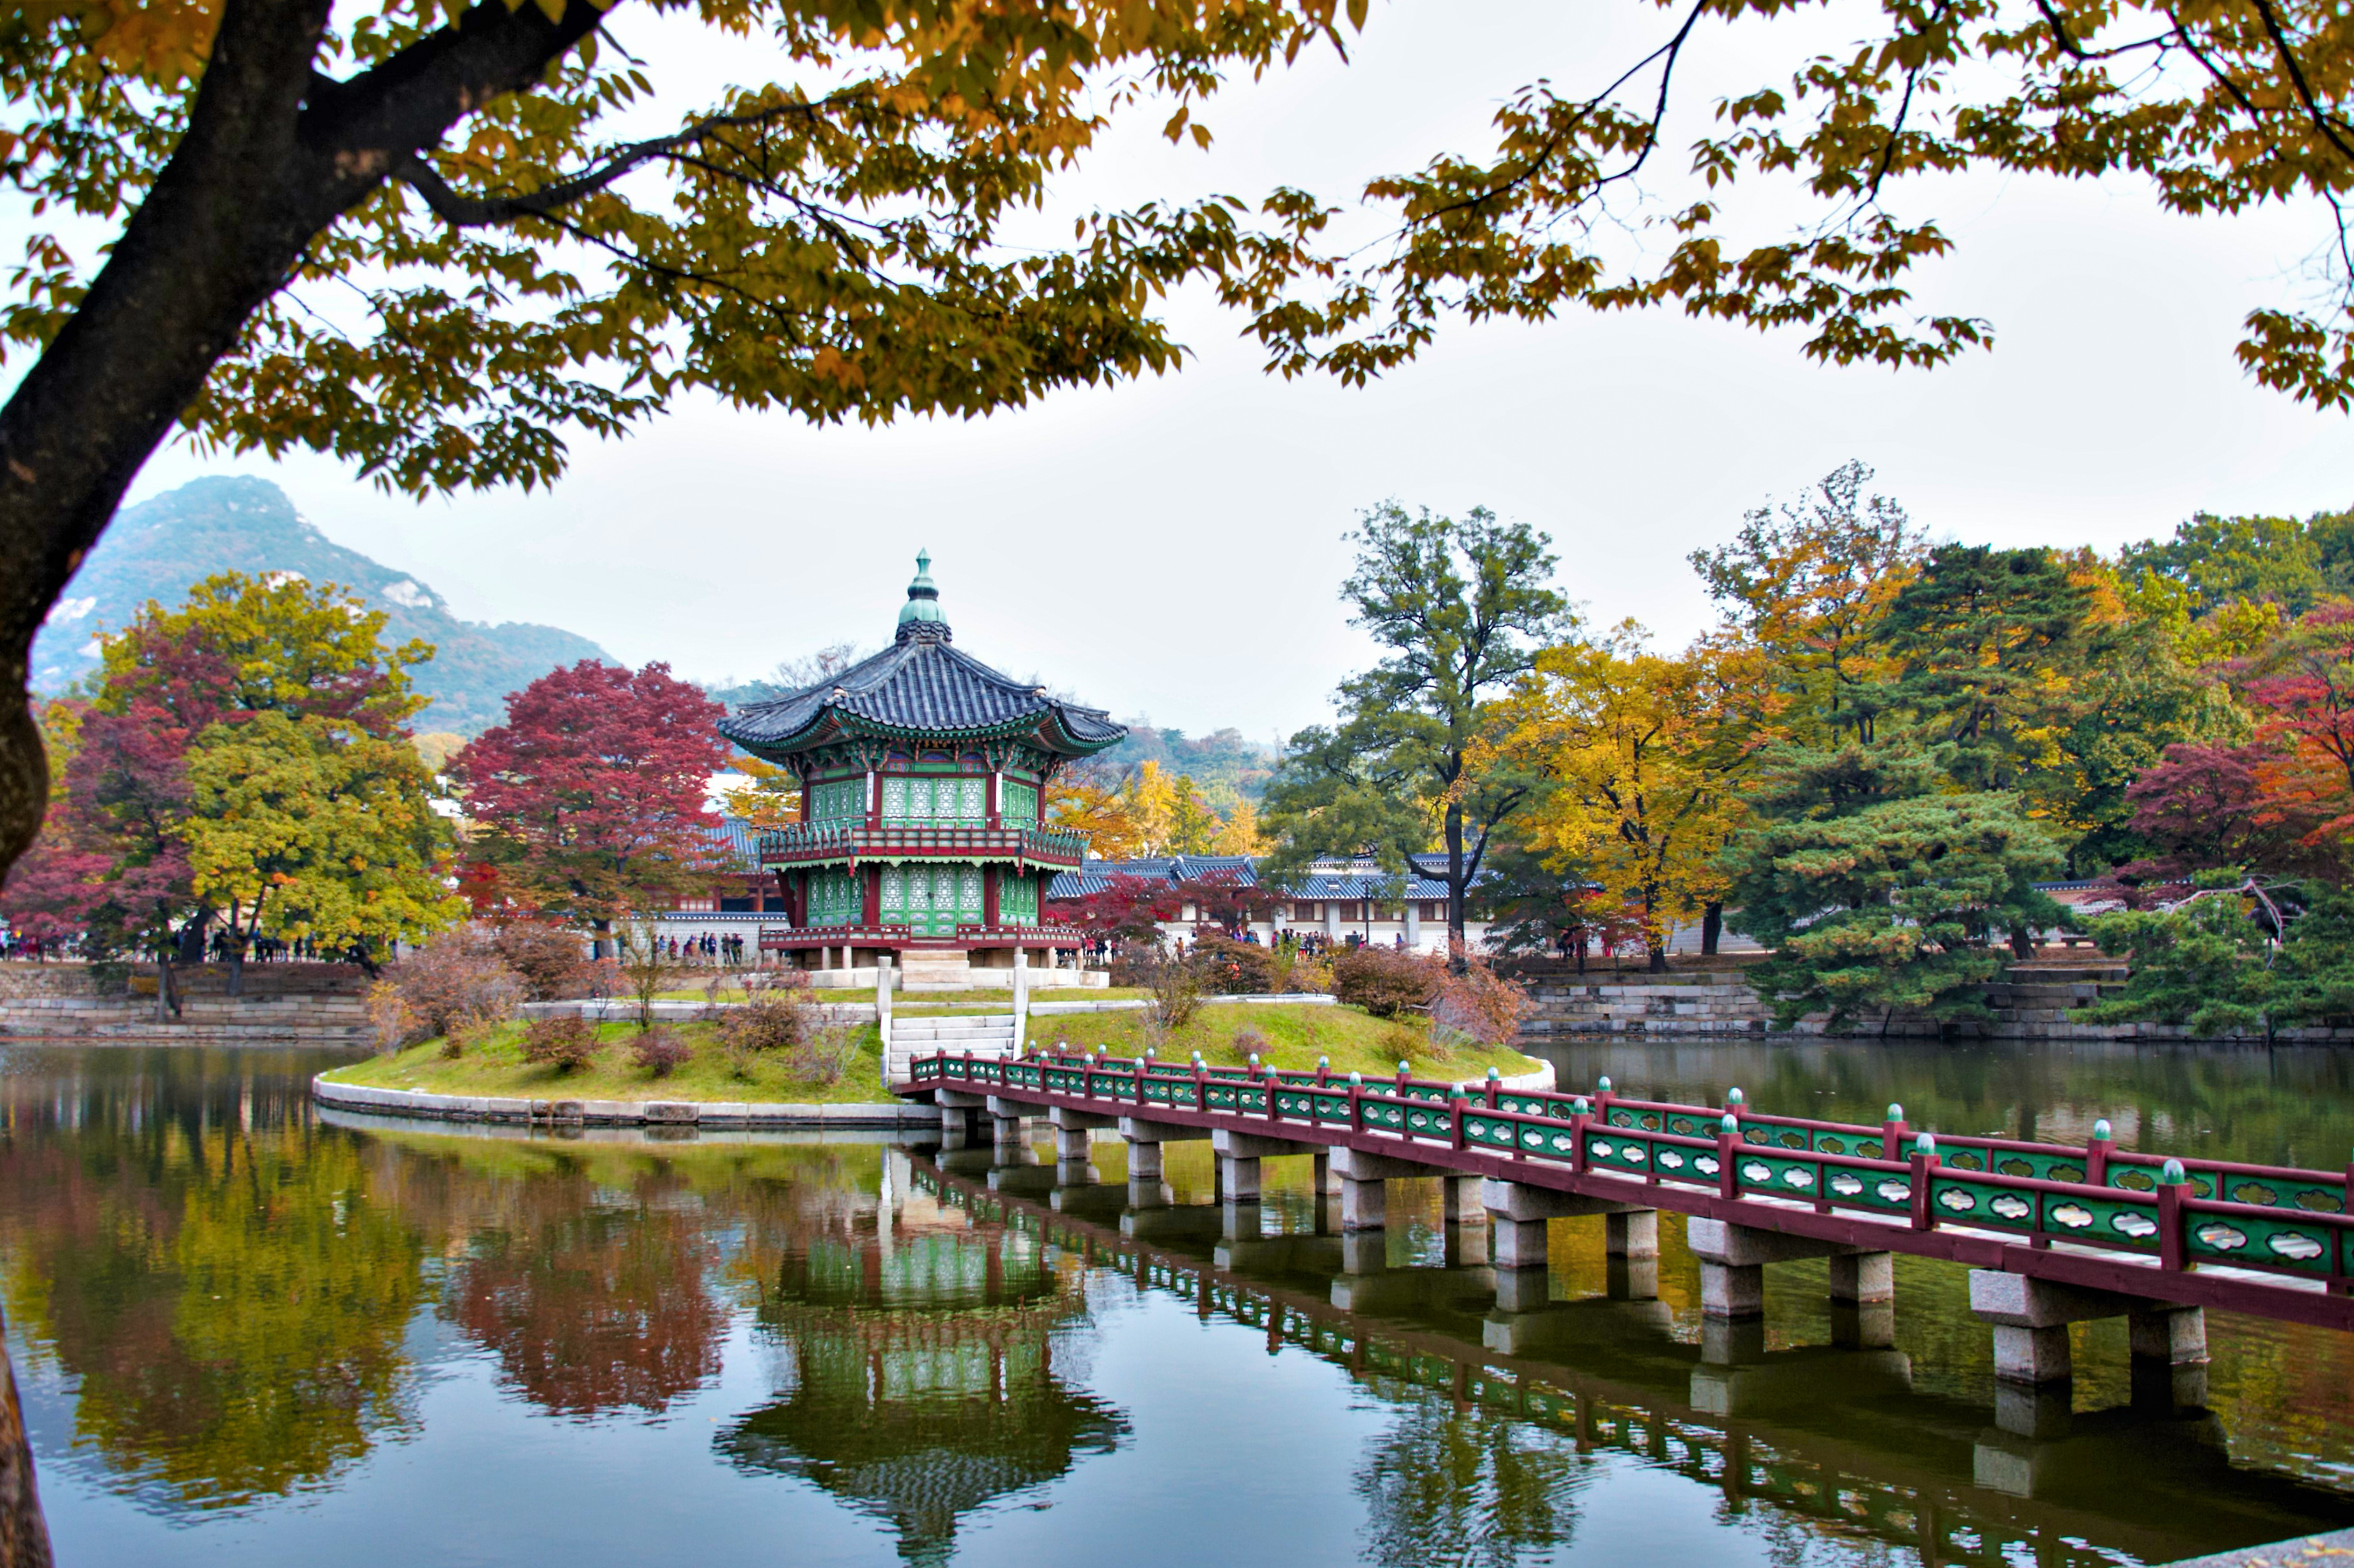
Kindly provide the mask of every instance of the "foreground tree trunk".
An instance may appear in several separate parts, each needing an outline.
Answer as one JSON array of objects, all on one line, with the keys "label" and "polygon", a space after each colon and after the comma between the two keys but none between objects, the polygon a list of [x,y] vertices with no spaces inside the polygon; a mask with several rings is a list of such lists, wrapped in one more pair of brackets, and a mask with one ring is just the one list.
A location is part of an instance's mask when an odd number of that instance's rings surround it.
[{"label": "foreground tree trunk", "polygon": [[[7,1568],[50,1568],[54,1559],[38,1500],[32,1457],[12,1369],[5,1354],[0,1354],[0,1564]],[[0,1319],[0,1333],[5,1333],[5,1319]]]},{"label": "foreground tree trunk", "polygon": [[1722,901],[1711,901],[1704,906],[1702,928],[1702,956],[1712,958],[1718,955],[1723,925],[1723,906]]}]

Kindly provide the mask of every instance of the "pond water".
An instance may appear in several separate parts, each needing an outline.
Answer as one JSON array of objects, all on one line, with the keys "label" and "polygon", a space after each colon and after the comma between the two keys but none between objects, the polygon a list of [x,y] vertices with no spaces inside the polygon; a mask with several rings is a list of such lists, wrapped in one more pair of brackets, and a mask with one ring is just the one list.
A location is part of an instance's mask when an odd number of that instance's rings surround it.
[{"label": "pond water", "polygon": [[[1205,1148],[1171,1145],[1166,1191],[1132,1208],[1119,1144],[1097,1145],[1099,1186],[1055,1188],[1052,1164],[875,1139],[541,1138],[321,1114],[305,1095],[317,1051],[0,1047],[0,1287],[60,1563],[638,1563],[696,1559],[829,1563],[1030,1563],[1076,1555],[1146,1563],[2134,1563],[2354,1524],[2354,1338],[2211,1313],[2205,1408],[2134,1401],[2120,1322],[2080,1327],[2073,1417],[2037,1441],[1996,1430],[1988,1334],[1968,1314],[1960,1268],[1900,1258],[1894,1350],[1836,1350],[1820,1264],[1770,1269],[1765,1334],[1734,1352],[1702,1333],[1696,1268],[1667,1215],[1656,1280],[1605,1263],[1599,1221],[1555,1222],[1551,1306],[1498,1312],[1478,1233],[1442,1224],[1436,1183],[1395,1183],[1388,1232],[1345,1246],[1310,1195],[1305,1160],[1268,1161],[1263,1205],[1232,1213],[1213,1203]],[[2105,1115],[2125,1145],[2334,1167],[2354,1139],[2354,1056],[2313,1053],[1735,1043],[1563,1046],[1564,1082],[1710,1100],[1737,1083],[1759,1108],[1872,1121],[1895,1098],[1917,1127],[2077,1139]]]}]

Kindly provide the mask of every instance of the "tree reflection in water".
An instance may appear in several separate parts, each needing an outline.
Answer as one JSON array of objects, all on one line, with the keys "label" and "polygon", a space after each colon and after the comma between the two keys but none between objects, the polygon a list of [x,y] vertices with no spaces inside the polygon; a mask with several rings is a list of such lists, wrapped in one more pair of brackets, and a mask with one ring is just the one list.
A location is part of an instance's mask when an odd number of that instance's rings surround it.
[{"label": "tree reflection in water", "polygon": [[1571,1544],[1577,1499],[1589,1471],[1571,1439],[1475,1407],[1466,1409],[1410,1386],[1395,1385],[1380,1390],[1399,1409],[1396,1423],[1371,1444],[1355,1489],[1366,1505],[1365,1560],[1406,1568],[1442,1563],[1508,1568],[1538,1552]]},{"label": "tree reflection in water", "polygon": [[326,1486],[389,1430],[408,1426],[402,1336],[421,1298],[420,1241],[404,1217],[376,1202],[352,1141],[308,1127],[302,1088],[224,1065],[222,1053],[167,1052],[175,1096],[158,1106],[152,1081],[102,1074],[7,1102],[8,1138],[0,1141],[0,1212],[9,1216],[1,1260],[12,1320],[77,1384],[76,1455],[148,1507],[166,1510],[237,1508],[270,1496]]},{"label": "tree reflection in water", "polygon": [[1056,1358],[1088,1316],[1082,1273],[1051,1268],[1032,1239],[996,1228],[975,1232],[960,1215],[907,1188],[905,1160],[893,1159],[902,1176],[876,1212],[784,1257],[756,1313],[760,1332],[777,1347],[792,1387],[785,1397],[744,1417],[718,1438],[718,1449],[742,1469],[793,1474],[892,1524],[903,1560],[930,1565],[949,1562],[959,1518],[1066,1474],[1080,1456],[1111,1452],[1129,1432],[1123,1415],[1056,1375]]},{"label": "tree reflection in water", "polygon": [[675,1175],[646,1175],[624,1190],[600,1189],[577,1173],[569,1179],[544,1177],[523,1185],[502,1225],[474,1233],[453,1271],[442,1310],[472,1338],[494,1354],[514,1391],[552,1414],[587,1417],[626,1408],[656,1414],[717,1374],[728,1314],[706,1283],[718,1256],[708,1217]]}]

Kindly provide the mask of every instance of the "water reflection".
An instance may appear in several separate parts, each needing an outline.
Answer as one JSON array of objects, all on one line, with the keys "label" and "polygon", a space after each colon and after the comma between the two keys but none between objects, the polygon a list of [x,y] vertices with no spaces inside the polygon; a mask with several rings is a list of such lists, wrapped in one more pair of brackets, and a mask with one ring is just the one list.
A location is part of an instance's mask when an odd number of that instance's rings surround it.
[{"label": "water reflection", "polygon": [[2047,1419],[2041,1437],[2006,1430],[1996,1409],[1915,1387],[1913,1356],[1892,1346],[1893,1314],[1848,1315],[1818,1344],[1800,1344],[1758,1322],[1711,1323],[1699,1317],[1679,1233],[1663,1224],[1664,1271],[1604,1267],[1599,1222],[1555,1222],[1556,1231],[1590,1230],[1541,1301],[1476,1304],[1463,1287],[1482,1270],[1397,1264],[1381,1232],[1345,1237],[1288,1234],[1247,1247],[1213,1243],[1214,1207],[1157,1208],[1108,1227],[945,1170],[922,1177],[985,1227],[1003,1226],[1194,1302],[1198,1309],[1344,1366],[1397,1413],[1360,1465],[1365,1556],[1380,1563],[1514,1562],[1572,1540],[1595,1457],[1617,1453],[1719,1490],[1724,1515],[1792,1543],[1845,1542],[1873,1558],[1900,1546],[1925,1563],[2105,1564],[2156,1562],[2354,1523],[2354,1499],[2285,1475],[2235,1467],[2218,1415],[2164,1398]]},{"label": "water reflection", "polygon": [[[1303,1159],[1270,1160],[1256,1202],[1223,1192],[1202,1144],[1169,1144],[1160,1170],[1133,1172],[1116,1140],[1068,1160],[1021,1142],[931,1156],[878,1143],[533,1136],[315,1118],[302,1089],[312,1053],[0,1050],[0,1282],[39,1401],[45,1485],[69,1533],[108,1506],[190,1527],[226,1512],[249,1534],[177,1531],[175,1556],[240,1558],[309,1510],[349,1562],[387,1565],[445,1553],[509,1516],[542,1534],[607,1505],[652,1515],[716,1553],[812,1542],[809,1553],[931,1563],[1039,1551],[1134,1552],[1138,1511],[1170,1503],[1167,1455],[1182,1450],[1217,1478],[1217,1506],[1181,1500],[1151,1554],[1231,1553],[1236,1520],[1285,1520],[1300,1560],[1516,1564],[1585,1551],[1704,1560],[1734,1544],[1779,1562],[2149,1563],[2354,1522],[2354,1339],[2216,1315],[2208,1390],[2132,1386],[2119,1323],[2081,1329],[2073,1407],[1999,1413],[1985,1329],[1967,1314],[1962,1270],[1901,1259],[1894,1308],[1833,1308],[1820,1262],[1769,1270],[1764,1323],[1704,1325],[1680,1226],[1663,1224],[1657,1260],[1606,1257],[1600,1220],[1557,1222],[1538,1278],[1488,1267],[1485,1226],[1452,1221],[1440,1182],[1393,1182],[1385,1230],[1343,1234]],[[1895,1097],[1943,1126],[2053,1131],[2097,1114],[2183,1132],[2205,1151],[2271,1160],[2354,1126],[2335,1060],[2239,1053],[2120,1064],[2066,1054],[1796,1052],[1685,1044],[1573,1053],[1577,1074],[1612,1073],[1622,1088],[1711,1097],[1730,1083],[1850,1117]],[[1232,1432],[1235,1351],[1288,1392],[1258,1411],[1283,1449],[1254,1468],[1216,1465]],[[495,1502],[459,1506],[436,1455],[496,1469]],[[642,1561],[647,1544],[590,1535],[568,1561]]]},{"label": "water reflection", "polygon": [[5,1213],[8,1319],[77,1382],[77,1452],[104,1466],[114,1483],[154,1508],[228,1507],[328,1483],[388,1431],[407,1427],[402,1339],[421,1298],[422,1237],[404,1215],[375,1200],[358,1145],[309,1127],[299,1093],[271,1074],[257,1079],[225,1066],[217,1054],[194,1053],[176,1075],[186,1091],[159,1105],[150,1082],[112,1073],[55,1085],[34,1103],[10,1096],[0,1149],[0,1213]]},{"label": "water reflection", "polygon": [[927,1564],[949,1562],[958,1518],[1065,1475],[1080,1456],[1111,1452],[1128,1429],[1124,1417],[1057,1375],[1055,1342],[1085,1325],[1088,1308],[1081,1274],[1050,1267],[1034,1239],[999,1227],[975,1234],[960,1213],[908,1186],[905,1161],[896,1159],[903,1203],[877,1203],[872,1222],[788,1255],[755,1312],[760,1333],[779,1350],[790,1393],[737,1420],[719,1439],[718,1450],[743,1469],[795,1474],[892,1525],[903,1560]]}]

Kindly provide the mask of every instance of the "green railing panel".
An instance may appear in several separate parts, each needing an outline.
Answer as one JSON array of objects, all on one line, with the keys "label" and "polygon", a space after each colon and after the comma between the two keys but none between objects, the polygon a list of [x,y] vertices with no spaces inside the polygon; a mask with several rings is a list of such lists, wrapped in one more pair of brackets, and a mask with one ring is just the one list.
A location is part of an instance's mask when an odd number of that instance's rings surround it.
[{"label": "green railing panel", "polygon": [[1766,1146],[1749,1146],[1734,1156],[1734,1171],[1738,1191],[1770,1192],[1778,1196],[1812,1199],[1821,1195],[1822,1174],[1819,1162],[1796,1155],[1768,1152]]},{"label": "green railing panel", "polygon": [[1426,1109],[1421,1103],[1404,1107],[1405,1131],[1411,1136],[1433,1137],[1452,1134],[1452,1118],[1444,1109]]},{"label": "green railing panel", "polygon": [[1612,1107],[1607,1117],[1607,1124],[1612,1127],[1644,1131],[1661,1131],[1661,1120],[1659,1112],[1638,1111],[1623,1107]]},{"label": "green railing panel", "polygon": [[1888,1212],[1909,1212],[1913,1194],[1909,1174],[1860,1171],[1833,1166],[1825,1168],[1824,1193],[1834,1204]]},{"label": "green railing panel", "polygon": [[[1589,1130],[1584,1150],[1589,1169],[1643,1171],[1650,1169],[1651,1149],[1647,1139],[1617,1136],[1606,1130]],[[1557,1135],[1566,1139],[1567,1133]]]},{"label": "green railing panel", "polygon": [[1576,1155],[1576,1144],[1570,1128],[1535,1126],[1523,1123],[1518,1126],[1515,1147],[1522,1152],[1551,1160],[1569,1160]]},{"label": "green railing panel", "polygon": [[2155,1202],[2112,1199],[2100,1195],[2102,1190],[2088,1188],[2083,1193],[2042,1194],[2042,1228],[2056,1234],[2079,1237],[2154,1252],[2159,1247]]},{"label": "green railing panel", "polygon": [[1465,1136],[1467,1144],[1483,1147],[1514,1148],[1517,1141],[1516,1124],[1498,1117],[1492,1117],[1475,1111],[1466,1116]]},{"label": "green railing panel", "polygon": [[2346,1213],[2344,1185],[2246,1174],[2224,1173],[2222,1200],[2233,1202],[2317,1213]]},{"label": "green railing panel", "polygon": [[1363,1104],[1362,1107],[1365,1126],[1392,1130],[1405,1130],[1405,1113],[1402,1107],[1394,1104],[1376,1102]]},{"label": "green railing panel", "polygon": [[[1928,1210],[1935,1219],[1963,1222],[1978,1226],[2031,1232],[2038,1228],[2035,1194],[2020,1192],[1997,1181],[1945,1174],[1946,1166],[1931,1172]],[[2117,1240],[2132,1239],[2120,1232]]]},{"label": "green railing panel", "polygon": [[1718,1130],[1718,1121],[1702,1115],[1682,1115],[1671,1113],[1667,1116],[1664,1130],[1681,1136],[1698,1137],[1712,1139]]},{"label": "green railing panel", "polygon": [[2228,1216],[2202,1213],[2188,1215],[2184,1250],[2190,1256],[2244,1263],[2324,1276],[2332,1273],[2333,1227],[2281,1215],[2233,1213]]},{"label": "green railing panel", "polygon": [[[2105,1183],[2108,1187],[2146,1193],[2154,1192],[2162,1168],[2158,1163],[2119,1162],[2113,1160],[2108,1168]],[[2187,1173],[2189,1180],[2188,1195],[2210,1200],[2216,1198],[2216,1172],[2192,1168]]]},{"label": "green railing panel", "polygon": [[1705,1186],[1715,1186],[1721,1174],[1721,1163],[1714,1150],[1696,1150],[1660,1144],[1653,1148],[1654,1167],[1662,1180]]}]

